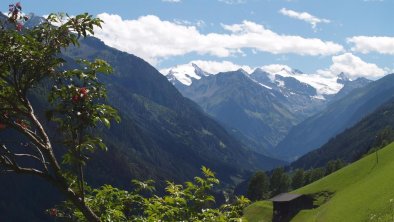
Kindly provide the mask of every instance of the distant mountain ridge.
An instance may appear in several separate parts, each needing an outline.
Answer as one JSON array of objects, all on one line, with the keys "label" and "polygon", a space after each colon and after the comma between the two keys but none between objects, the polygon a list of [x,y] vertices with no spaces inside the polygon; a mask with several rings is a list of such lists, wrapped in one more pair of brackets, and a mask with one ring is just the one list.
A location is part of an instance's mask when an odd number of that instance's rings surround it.
[{"label": "distant mountain ridge", "polygon": [[[182,66],[168,70],[166,77],[182,94],[196,102],[209,114],[224,125],[235,136],[258,152],[265,154],[275,153],[274,149],[285,137],[291,128],[316,113],[324,109],[331,100],[337,99],[348,94],[351,90],[368,84],[370,80],[360,78],[353,81],[348,80],[343,74],[338,76],[335,80],[334,86],[328,90],[324,87],[329,87],[322,82],[323,88],[318,89],[307,83],[299,80],[306,77],[301,71],[284,68],[273,74],[259,68],[250,73],[242,69],[234,71],[210,74],[193,63],[189,66]],[[337,87],[341,95],[329,94],[320,94],[324,92],[332,92]],[[337,86],[343,86],[341,90]]]},{"label": "distant mountain ridge", "polygon": [[[340,73],[338,77],[326,78],[321,78],[320,75],[314,74],[306,74],[301,71],[297,69],[293,69],[284,65],[282,68],[278,67],[274,70],[267,68],[257,68],[249,72],[244,71],[249,74],[257,73],[264,74],[259,76],[265,79],[259,79],[265,82],[271,81],[270,82],[276,85],[280,82],[280,79],[276,79],[276,75],[281,78],[286,77],[291,77],[297,80],[301,83],[304,83],[316,89],[318,95],[322,96],[326,95],[335,94],[342,88],[345,82],[349,82],[350,80],[342,82],[337,80],[341,78]],[[230,70],[227,68],[223,71],[212,73],[206,71],[201,68],[195,63],[191,62],[192,63],[176,66],[172,68],[166,69],[161,70],[162,74],[166,76],[174,85],[179,84],[190,86],[193,82],[197,81],[206,76],[210,75],[214,75],[218,73],[223,73],[231,71],[236,71],[236,69]]]}]

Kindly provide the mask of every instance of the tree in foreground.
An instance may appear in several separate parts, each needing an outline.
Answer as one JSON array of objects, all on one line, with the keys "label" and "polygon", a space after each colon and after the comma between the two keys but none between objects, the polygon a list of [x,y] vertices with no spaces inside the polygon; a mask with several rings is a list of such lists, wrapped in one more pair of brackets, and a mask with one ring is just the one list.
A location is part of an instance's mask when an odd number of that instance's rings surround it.
[{"label": "tree in foreground", "polygon": [[[90,221],[99,221],[98,217],[85,203],[85,194],[83,166],[86,162],[88,154],[98,147],[105,148],[100,138],[95,135],[92,129],[101,124],[108,126],[112,119],[119,120],[116,110],[103,102],[106,96],[105,89],[96,76],[100,73],[111,73],[111,68],[105,61],[97,60],[92,62],[80,60],[81,69],[63,70],[64,60],[60,58],[61,51],[69,46],[78,44],[78,38],[93,34],[93,28],[100,25],[102,21],[87,14],[80,15],[73,18],[69,17],[64,23],[62,16],[54,14],[49,15],[45,22],[38,26],[31,29],[23,29],[22,23],[24,19],[21,12],[21,4],[10,5],[10,15],[8,20],[3,23],[0,35],[0,123],[3,131],[8,131],[15,134],[20,141],[13,143],[1,141],[0,154],[0,165],[5,171],[19,174],[32,175],[43,178],[58,188],[83,214]],[[36,112],[32,99],[38,91],[49,91],[49,100],[51,109],[47,113],[50,121],[55,122],[61,133],[60,137],[61,145],[67,149],[61,164],[55,155],[53,144],[45,127]],[[46,85],[53,85],[51,89],[46,89]],[[52,23],[61,24],[55,27]]]},{"label": "tree in foreground", "polygon": [[[95,190],[88,189],[84,174],[84,166],[89,158],[89,154],[98,148],[106,149],[105,145],[94,129],[103,125],[109,127],[112,120],[120,121],[117,110],[105,103],[106,93],[105,87],[98,79],[98,75],[111,73],[111,67],[103,60],[88,61],[80,60],[80,69],[65,70],[66,61],[61,58],[61,51],[72,45],[78,45],[78,38],[93,34],[94,27],[101,27],[102,21],[86,13],[75,17],[64,16],[57,14],[50,14],[42,24],[30,29],[23,28],[23,24],[28,18],[23,16],[21,4],[10,5],[8,21],[2,22],[0,33],[0,133],[12,133],[19,140],[15,142],[7,142],[0,138],[0,170],[6,172],[40,177],[57,187],[68,199],[62,212],[54,208],[48,212],[53,216],[64,216],[68,219],[87,221],[132,221],[181,220],[196,221],[200,220],[223,221],[239,218],[243,206],[249,202],[246,198],[238,198],[235,205],[225,205],[218,209],[212,209],[209,204],[215,200],[208,194],[218,181],[210,170],[203,168],[204,178],[196,177],[195,183],[188,182],[184,186],[168,183],[167,191],[168,195],[163,197],[153,196],[148,198],[138,193],[150,187],[150,183],[135,181],[139,187],[132,192],[123,191],[107,185]],[[61,141],[57,148],[47,133],[53,128],[48,128],[49,124],[43,125],[42,114],[35,113],[38,109],[32,101],[40,94],[48,95],[46,116],[58,129],[57,142]],[[55,154],[55,148],[67,150],[60,159]]]},{"label": "tree in foreground", "polygon": [[260,172],[256,172],[250,180],[247,192],[247,196],[250,200],[255,201],[261,200],[269,198],[270,194],[269,190],[270,188],[270,184],[269,177],[264,173],[266,172],[258,171]]},{"label": "tree in foreground", "polygon": [[274,196],[281,193],[286,192],[290,189],[291,181],[291,180],[288,174],[285,172],[283,167],[278,168],[274,169],[270,178],[270,185],[271,195]]},{"label": "tree in foreground", "polygon": [[303,186],[304,186],[305,182],[304,170],[302,169],[297,169],[294,173],[291,180],[292,181],[291,185],[293,189],[297,189]]},{"label": "tree in foreground", "polygon": [[[203,177],[195,177],[194,182],[187,182],[183,185],[177,184],[167,181],[166,192],[167,194],[163,196],[153,195],[154,189],[152,180],[142,181],[133,180],[134,189],[130,192],[118,189],[108,185],[103,186],[88,193],[87,203],[98,215],[102,221],[200,221],[215,222],[242,221],[241,217],[244,209],[250,202],[247,198],[242,197],[236,197],[231,204],[224,204],[218,208],[214,208],[215,200],[214,196],[212,195],[214,186],[219,183],[213,172],[206,167],[202,167]],[[68,202],[57,208],[57,217],[66,221],[85,221],[80,211],[72,204]]]}]

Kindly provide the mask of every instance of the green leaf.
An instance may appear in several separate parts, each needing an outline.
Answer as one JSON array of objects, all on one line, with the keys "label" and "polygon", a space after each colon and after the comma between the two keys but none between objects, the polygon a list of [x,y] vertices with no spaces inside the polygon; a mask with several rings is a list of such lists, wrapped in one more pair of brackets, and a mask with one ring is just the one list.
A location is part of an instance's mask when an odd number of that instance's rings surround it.
[{"label": "green leaf", "polygon": [[110,121],[106,118],[101,118],[102,121],[107,128],[111,127],[110,126]]}]

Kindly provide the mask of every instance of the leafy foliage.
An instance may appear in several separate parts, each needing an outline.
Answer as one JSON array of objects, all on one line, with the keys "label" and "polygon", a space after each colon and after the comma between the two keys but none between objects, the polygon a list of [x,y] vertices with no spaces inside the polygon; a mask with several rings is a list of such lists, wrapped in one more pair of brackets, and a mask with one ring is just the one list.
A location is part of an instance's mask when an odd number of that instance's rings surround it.
[{"label": "leafy foliage", "polygon": [[275,169],[270,172],[270,177],[267,176],[265,172],[258,171],[253,175],[249,181],[247,192],[247,196],[250,200],[255,201],[264,200],[274,196],[281,193],[286,192],[297,189],[312,183],[332,173],[337,171],[345,166],[345,162],[340,159],[336,159],[328,162],[325,167],[314,168],[306,170],[298,168],[289,172],[285,172],[285,168],[281,167]]},{"label": "leafy foliage", "polygon": [[247,197],[251,200],[254,201],[261,200],[269,198],[270,194],[270,189],[269,191],[270,186],[270,182],[269,178],[264,172],[260,171],[256,172],[250,180],[247,193]]},{"label": "leafy foliage", "polygon": [[[243,196],[235,198],[232,204],[227,203],[217,208],[214,207],[215,199],[211,194],[215,185],[219,184],[219,181],[211,170],[202,166],[203,177],[195,177],[194,182],[187,182],[183,185],[167,181],[166,195],[160,196],[153,194],[154,189],[152,180],[146,181],[142,181],[132,180],[134,188],[132,192],[118,189],[108,185],[103,186],[88,193],[87,199],[87,203],[99,216],[102,221],[213,221],[239,221],[242,215],[243,209],[251,202]],[[62,209],[57,215],[60,219],[85,221],[84,216],[71,204],[67,203],[59,208]]]},{"label": "leafy foliage", "polygon": [[293,175],[292,178],[292,182],[291,184],[293,189],[297,189],[301,187],[305,184],[305,179],[304,170],[300,169],[297,169]]},{"label": "leafy foliage", "polygon": [[272,174],[270,178],[270,188],[272,192],[273,197],[274,196],[281,193],[286,192],[290,189],[291,182],[290,179],[289,175],[284,171],[284,168],[280,167],[282,168],[278,168],[274,169]]},{"label": "leafy foliage", "polygon": [[[85,203],[85,183],[83,167],[87,158],[86,152],[93,152],[96,147],[105,147],[104,143],[97,137],[92,129],[98,127],[99,121],[108,127],[111,119],[120,120],[116,110],[105,103],[106,92],[104,86],[97,79],[98,73],[108,73],[112,71],[111,67],[104,61],[98,60],[91,62],[84,60],[82,69],[64,70],[63,66],[66,61],[60,57],[61,51],[72,45],[78,45],[79,37],[85,37],[89,34],[94,34],[93,30],[95,26],[100,27],[102,21],[86,13],[75,17],[67,17],[66,22],[61,14],[50,14],[43,23],[30,29],[22,29],[21,19],[28,20],[22,16],[22,8],[20,2],[9,6],[9,18],[1,26],[0,41],[0,128],[19,133],[19,141],[27,140],[27,142],[6,144],[1,140],[0,157],[0,167],[6,171],[37,176],[43,178],[57,187],[74,204],[78,207],[86,218],[91,221],[98,221],[97,217]],[[44,83],[53,83],[48,100],[53,107],[48,113],[49,120],[56,123],[63,135],[59,142],[68,148],[68,152],[63,158],[63,165],[59,163],[54,151],[51,140],[48,135],[48,131],[35,113],[36,105],[31,103],[31,96],[35,88],[44,88]],[[34,161],[37,163],[32,165],[26,160]]]},{"label": "leafy foliage", "polygon": [[85,162],[88,158],[86,152],[93,152],[97,146],[105,151],[106,147],[101,138],[87,130],[92,127],[97,127],[99,122],[109,128],[111,119],[115,119],[119,123],[120,118],[114,108],[106,104],[100,102],[106,98],[106,90],[103,84],[98,82],[97,75],[99,73],[109,74],[113,70],[104,60],[95,60],[93,63],[86,60],[81,60],[82,69],[77,69],[64,71],[57,75],[48,99],[54,108],[47,112],[47,117],[58,124],[64,137],[63,142],[65,146],[69,148],[67,153],[63,157],[63,163],[68,164],[76,164],[79,160],[81,164],[85,164]]}]

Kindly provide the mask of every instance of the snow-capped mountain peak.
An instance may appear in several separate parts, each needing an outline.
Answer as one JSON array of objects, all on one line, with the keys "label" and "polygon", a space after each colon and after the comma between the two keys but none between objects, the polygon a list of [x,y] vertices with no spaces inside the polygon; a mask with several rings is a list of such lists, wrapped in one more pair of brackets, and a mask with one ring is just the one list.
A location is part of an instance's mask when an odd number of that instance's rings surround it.
[{"label": "snow-capped mountain peak", "polygon": [[[308,94],[319,98],[323,98],[327,95],[332,95],[338,93],[344,86],[350,82],[352,82],[345,73],[341,73],[337,76],[328,77],[317,74],[307,74],[297,69],[294,69],[286,65],[274,64],[273,65],[263,66],[255,69],[252,72],[250,68],[246,70],[240,67],[236,68],[234,67],[233,71],[237,70],[241,72],[267,87],[272,88],[278,87],[291,89],[297,85],[297,89],[304,89],[309,92]],[[191,86],[192,82],[213,74],[205,71],[195,63],[189,62],[191,63],[176,66],[172,68],[161,70],[161,73],[167,77],[173,84],[178,83],[187,86]],[[220,66],[215,66],[215,71],[225,73],[231,70],[226,69],[220,70]],[[316,93],[312,92],[314,87]]]},{"label": "snow-capped mountain peak", "polygon": [[193,80],[198,80],[205,76],[208,76],[209,74],[193,63],[189,64],[179,65],[177,66],[172,68],[166,69],[161,70],[161,73],[167,77],[172,83],[178,81],[184,85],[190,86],[192,84]]},{"label": "snow-capped mountain peak", "polygon": [[261,69],[268,74],[271,80],[276,81],[277,77],[291,77],[297,80],[302,83],[309,85],[316,89],[317,94],[319,98],[323,98],[324,95],[335,94],[343,87],[343,83],[338,83],[336,77],[327,78],[317,74],[306,74],[299,70],[290,68],[289,66],[283,65],[273,64],[275,65],[263,66]]}]

